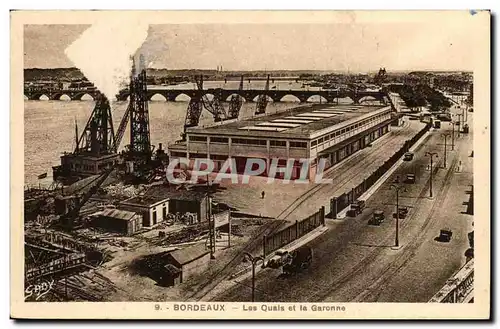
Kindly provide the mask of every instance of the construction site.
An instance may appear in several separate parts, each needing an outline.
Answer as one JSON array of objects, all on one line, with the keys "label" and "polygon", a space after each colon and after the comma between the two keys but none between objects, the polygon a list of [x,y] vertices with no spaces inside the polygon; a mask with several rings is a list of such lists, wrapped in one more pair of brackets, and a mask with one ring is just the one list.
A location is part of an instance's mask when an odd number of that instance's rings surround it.
[{"label": "construction site", "polygon": [[[238,259],[242,252],[238,246],[245,246],[255,234],[268,232],[273,224],[269,219],[234,212],[228,204],[215,202],[213,196],[221,187],[207,179],[189,184],[172,184],[167,181],[166,174],[169,158],[161,143],[156,148],[151,144],[147,92],[147,79],[143,55],[138,59],[131,58],[132,67],[128,89],[130,96],[126,110],[117,129],[113,127],[113,115],[112,102],[101,93],[95,100],[95,106],[84,128],[80,133],[75,121],[75,149],[61,155],[61,164],[53,168],[54,183],[48,188],[25,188],[24,216],[25,220],[25,287],[27,291],[49,282],[52,288],[45,295],[27,294],[26,301],[100,301],[182,299],[210,283],[208,273],[218,274],[218,264],[225,264],[224,259]],[[205,95],[191,98],[185,120],[185,129],[197,126],[203,108],[212,113],[215,122],[237,119],[244,99],[238,95],[233,95],[226,110],[217,91],[212,91],[215,96],[211,100]],[[257,113],[265,113],[267,102],[265,94],[257,99]],[[198,90],[203,91],[203,76],[195,78]],[[128,144],[121,146],[126,130],[130,131]],[[266,90],[270,87],[268,78]]]}]

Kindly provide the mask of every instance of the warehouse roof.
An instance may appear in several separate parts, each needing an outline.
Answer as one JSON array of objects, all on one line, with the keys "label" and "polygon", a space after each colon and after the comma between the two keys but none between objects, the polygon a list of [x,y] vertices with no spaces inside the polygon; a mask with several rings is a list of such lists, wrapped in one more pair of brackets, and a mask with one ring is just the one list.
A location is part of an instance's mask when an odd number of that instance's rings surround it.
[{"label": "warehouse roof", "polygon": [[312,105],[302,106],[271,114],[252,117],[247,119],[218,123],[208,127],[192,127],[187,130],[187,134],[206,134],[222,136],[227,135],[254,136],[257,134],[261,136],[271,135],[275,137],[288,137],[307,138],[311,134],[322,129],[333,126],[380,109],[388,107],[384,105],[357,105],[353,104],[335,105],[330,104],[326,105],[317,105]]},{"label": "warehouse roof", "polygon": [[204,199],[206,195],[206,192],[190,189],[191,190],[183,189],[178,189],[174,186],[154,186],[149,189],[144,197],[155,196],[158,198],[172,200],[195,201],[200,201]]},{"label": "warehouse roof", "polygon": [[106,217],[124,220],[128,221],[133,219],[136,214],[135,212],[134,212],[112,208],[107,208],[102,211],[101,216]]},{"label": "warehouse roof", "polygon": [[149,193],[151,194],[149,194],[135,197],[128,199],[121,203],[131,205],[129,204],[135,205],[146,206],[150,206],[163,201],[166,201],[168,198]]},{"label": "warehouse roof", "polygon": [[199,244],[195,245],[171,252],[170,255],[178,264],[182,265],[187,264],[209,253],[209,251],[206,247],[204,243]]}]

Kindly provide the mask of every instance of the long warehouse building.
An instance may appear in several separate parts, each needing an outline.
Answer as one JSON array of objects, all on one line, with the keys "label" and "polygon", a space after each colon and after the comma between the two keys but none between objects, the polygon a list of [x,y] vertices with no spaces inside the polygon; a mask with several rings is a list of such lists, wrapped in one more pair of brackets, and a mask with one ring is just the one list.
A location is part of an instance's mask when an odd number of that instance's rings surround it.
[{"label": "long warehouse building", "polygon": [[[278,167],[286,167],[288,159],[295,159],[291,179],[299,178],[303,164],[299,159],[309,159],[309,177],[313,177],[316,173],[319,158],[326,158],[326,169],[343,160],[388,132],[393,119],[391,107],[380,105],[309,105],[263,116],[258,116],[238,121],[222,123],[207,127],[194,127],[186,129],[186,140],[177,142],[169,146],[170,159],[185,158],[192,160],[199,158],[212,159],[215,164],[214,171],[218,172],[228,158],[234,158],[238,173],[243,174],[247,159],[252,158],[263,159],[268,165],[263,175],[268,175],[271,161],[279,158]],[[278,173],[277,178],[282,178],[284,174]]]}]

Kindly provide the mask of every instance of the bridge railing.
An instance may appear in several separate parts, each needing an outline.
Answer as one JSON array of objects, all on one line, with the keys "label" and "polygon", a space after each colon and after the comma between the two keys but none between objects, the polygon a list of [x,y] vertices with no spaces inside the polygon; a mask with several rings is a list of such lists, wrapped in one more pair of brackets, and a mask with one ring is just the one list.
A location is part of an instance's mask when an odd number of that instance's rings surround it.
[{"label": "bridge railing", "polygon": [[429,301],[429,303],[467,303],[472,299],[474,282],[474,260],[472,259],[465,264],[454,276],[449,279],[439,292],[434,295]]}]

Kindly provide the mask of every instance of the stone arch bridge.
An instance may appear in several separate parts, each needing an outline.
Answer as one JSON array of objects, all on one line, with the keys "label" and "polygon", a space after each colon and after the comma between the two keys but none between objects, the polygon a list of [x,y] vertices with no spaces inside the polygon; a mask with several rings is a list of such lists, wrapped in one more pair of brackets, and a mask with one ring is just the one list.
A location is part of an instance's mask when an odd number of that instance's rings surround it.
[{"label": "stone arch bridge", "polygon": [[[178,96],[183,95],[190,97],[200,97],[203,95],[212,95],[219,94],[222,100],[229,100],[232,95],[236,94],[241,96],[248,102],[255,101],[258,96],[265,94],[274,102],[280,102],[287,96],[294,96],[301,102],[306,102],[313,96],[320,96],[325,99],[327,103],[333,103],[340,98],[351,98],[356,105],[366,99],[373,99],[382,102],[387,95],[385,91],[369,91],[363,90],[359,91],[345,90],[269,90],[265,92],[261,90],[218,89],[195,90],[193,89],[148,89],[147,94],[148,101],[155,95],[161,95],[168,101],[176,101]],[[101,93],[96,90],[25,90],[24,95],[30,100],[38,100],[44,95],[50,100],[58,100],[64,95],[68,96],[71,100],[81,100],[84,95],[88,95],[95,99]],[[115,98],[119,101],[126,101],[129,95],[129,90],[121,90]]]}]

